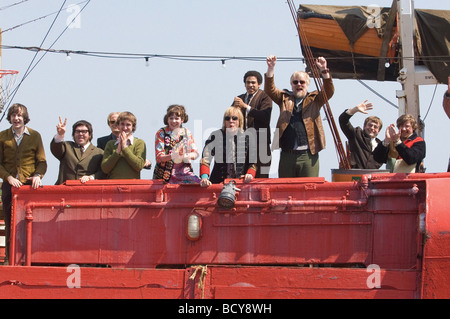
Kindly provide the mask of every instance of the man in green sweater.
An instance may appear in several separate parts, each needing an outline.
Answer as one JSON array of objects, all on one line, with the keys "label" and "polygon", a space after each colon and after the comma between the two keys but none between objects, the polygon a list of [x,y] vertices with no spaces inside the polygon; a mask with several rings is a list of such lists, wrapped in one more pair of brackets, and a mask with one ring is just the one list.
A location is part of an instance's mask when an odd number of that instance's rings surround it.
[{"label": "man in green sweater", "polygon": [[131,112],[121,112],[117,118],[117,122],[121,132],[117,141],[113,140],[110,141],[106,144],[101,167],[104,173],[107,174],[108,179],[140,179],[140,173],[145,164],[146,154],[146,146],[144,141],[133,136],[136,129],[137,119]]},{"label": "man in green sweater", "polygon": [[3,181],[2,186],[2,199],[5,218],[6,258],[8,259],[9,238],[11,225],[11,211],[12,187],[19,188],[24,185],[31,185],[34,190],[41,186],[41,179],[46,172],[47,168],[46,158],[41,136],[38,132],[25,126],[30,121],[27,109],[24,105],[16,103],[10,107],[7,116],[8,121],[13,125],[0,133],[0,177]]}]

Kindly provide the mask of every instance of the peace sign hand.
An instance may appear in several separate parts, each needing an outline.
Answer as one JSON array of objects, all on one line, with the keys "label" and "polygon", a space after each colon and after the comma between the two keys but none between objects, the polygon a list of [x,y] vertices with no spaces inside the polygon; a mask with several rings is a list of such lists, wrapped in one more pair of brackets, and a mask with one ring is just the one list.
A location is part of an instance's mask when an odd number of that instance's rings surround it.
[{"label": "peace sign hand", "polygon": [[64,123],[63,123],[61,118],[59,115],[59,122],[56,128],[57,128],[57,134],[60,136],[64,136],[66,131],[67,118],[66,117]]}]

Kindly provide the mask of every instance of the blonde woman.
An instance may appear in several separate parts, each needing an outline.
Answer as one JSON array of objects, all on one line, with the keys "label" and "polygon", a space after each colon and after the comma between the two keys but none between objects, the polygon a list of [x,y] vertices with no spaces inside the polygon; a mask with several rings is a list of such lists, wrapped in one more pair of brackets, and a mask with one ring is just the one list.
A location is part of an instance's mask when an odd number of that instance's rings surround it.
[{"label": "blonde woman", "polygon": [[[255,177],[256,171],[256,148],[257,144],[256,139],[256,135],[245,134],[243,128],[243,116],[241,111],[236,107],[230,107],[224,112],[222,128],[211,133],[205,144],[200,165],[201,186],[205,187],[209,186],[213,183],[220,183],[229,178],[239,178],[244,175],[244,182],[249,182]],[[214,158],[214,166],[211,173],[211,166]]]}]

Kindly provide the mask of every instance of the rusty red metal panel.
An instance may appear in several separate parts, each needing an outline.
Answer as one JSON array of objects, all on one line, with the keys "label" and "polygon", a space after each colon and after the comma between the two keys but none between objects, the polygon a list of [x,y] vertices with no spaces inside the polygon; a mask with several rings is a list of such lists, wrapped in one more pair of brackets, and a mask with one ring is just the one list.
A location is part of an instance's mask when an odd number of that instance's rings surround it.
[{"label": "rusty red metal panel", "polygon": [[209,288],[213,298],[222,299],[242,299],[249,298],[278,299],[300,299],[309,298],[330,299],[340,298],[344,299],[353,298],[373,298],[388,299],[395,298],[408,299],[417,297],[417,271],[384,270],[380,272],[381,282],[380,288],[371,288],[367,283],[370,274],[366,269],[346,268],[328,268],[316,267],[310,268],[274,267],[254,267],[238,268],[214,266],[209,269]]},{"label": "rusty red metal panel", "polygon": [[367,285],[369,274],[366,269],[306,267],[271,267],[267,266],[249,267],[223,266],[194,266],[183,269],[124,269],[85,267],[80,267],[79,272],[80,279],[78,284],[70,278],[74,274],[66,267],[44,267],[40,266],[26,267],[14,267],[2,266],[0,274],[0,298],[43,299],[65,299],[72,298],[95,299],[103,298],[114,299],[126,298],[141,299],[255,299],[259,298],[270,299],[329,298],[414,298],[417,290],[416,281],[418,271],[382,270],[380,274],[382,285],[378,288],[372,288]]},{"label": "rusty red metal panel", "polygon": [[[416,297],[431,297],[443,295],[448,288],[449,273],[442,267],[448,260],[450,243],[447,236],[448,222],[441,213],[448,210],[448,204],[438,204],[436,195],[450,188],[450,174],[380,174],[374,179],[364,175],[361,182],[328,183],[321,179],[278,179],[258,180],[249,184],[238,184],[235,207],[231,209],[220,208],[216,203],[223,185],[214,185],[206,189],[195,185],[168,185],[148,180],[132,181],[94,181],[86,185],[75,182],[33,190],[26,186],[13,193],[13,233],[10,260],[18,269],[22,265],[101,265],[99,275],[105,269],[129,268],[164,269],[178,274],[177,285],[184,288],[177,292],[183,298],[214,298],[223,297],[232,292],[247,291],[259,298],[269,293],[273,287],[276,296],[294,298],[298,296],[326,296],[328,280],[311,281],[314,287],[309,286],[305,276],[309,270],[303,266],[317,265],[313,275],[331,276],[332,271],[340,272],[336,282],[347,288],[343,289],[331,285],[329,295],[347,297],[411,298]],[[384,274],[386,289],[374,290],[356,287],[366,275],[365,267],[373,264],[379,266]],[[261,283],[252,284],[259,289],[222,282],[239,277],[241,268],[249,268],[246,277],[252,273]],[[292,288],[276,282],[263,284],[266,277],[271,275],[266,265],[280,265],[273,279],[280,282],[296,273]],[[189,239],[186,232],[191,214],[200,218],[199,239]],[[423,235],[420,229],[421,216],[426,214],[425,220],[432,235],[427,241],[423,252]],[[432,287],[436,285],[443,287],[438,294],[434,289],[422,290],[422,283]],[[149,285],[149,289],[163,291],[159,287]],[[422,273],[422,255],[425,254],[423,266],[427,273]],[[197,281],[203,278],[200,291]],[[201,265],[196,268],[184,265]]]},{"label": "rusty red metal panel", "polygon": [[1,266],[0,271],[0,299],[18,298],[23,299],[67,299],[71,298],[82,299],[120,299],[125,298],[142,299],[158,299],[165,298],[169,299],[184,298],[184,269],[159,270],[155,269],[123,269],[84,267],[79,268],[80,281],[78,287],[76,282],[69,277],[75,273],[66,267],[21,267]]},{"label": "rusty red metal panel", "polygon": [[423,284],[422,289],[422,294],[423,298],[437,298],[446,299],[450,298],[450,216],[449,203],[446,199],[450,188],[450,175],[448,179],[431,179],[427,181],[427,190],[428,194],[426,204],[426,214],[423,219],[425,223],[424,232],[423,268],[422,277]]},{"label": "rusty red metal panel", "polygon": [[[237,197],[236,208],[223,210],[215,204],[222,187],[218,184],[206,189],[193,185],[165,185],[149,181],[129,184],[93,183],[89,185],[48,186],[38,190],[22,188],[15,194],[15,225],[12,260],[16,264],[101,264],[117,267],[155,267],[159,265],[208,264],[285,264],[311,263],[364,264],[378,263],[381,267],[410,268],[416,264],[417,199],[411,199],[409,184],[406,189],[372,188],[363,189],[357,183],[326,183],[312,179],[292,179],[282,183],[264,182],[238,185],[241,190]],[[186,219],[192,212],[202,217],[201,239],[191,242],[186,236]],[[381,202],[387,200],[399,203],[387,213]]]}]

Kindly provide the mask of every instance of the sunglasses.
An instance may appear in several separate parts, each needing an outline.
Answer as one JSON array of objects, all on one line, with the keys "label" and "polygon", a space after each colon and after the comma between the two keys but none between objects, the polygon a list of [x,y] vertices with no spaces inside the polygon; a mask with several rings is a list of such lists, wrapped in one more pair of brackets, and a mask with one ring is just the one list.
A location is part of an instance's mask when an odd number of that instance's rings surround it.
[{"label": "sunglasses", "polygon": [[298,85],[300,83],[302,85],[306,83],[307,82],[303,80],[297,81],[299,80],[295,80],[291,82],[295,85]]},{"label": "sunglasses", "polygon": [[239,120],[238,119],[238,117],[236,116],[231,116],[233,117],[227,116],[224,117],[225,121],[230,121],[231,119],[235,121]]}]

